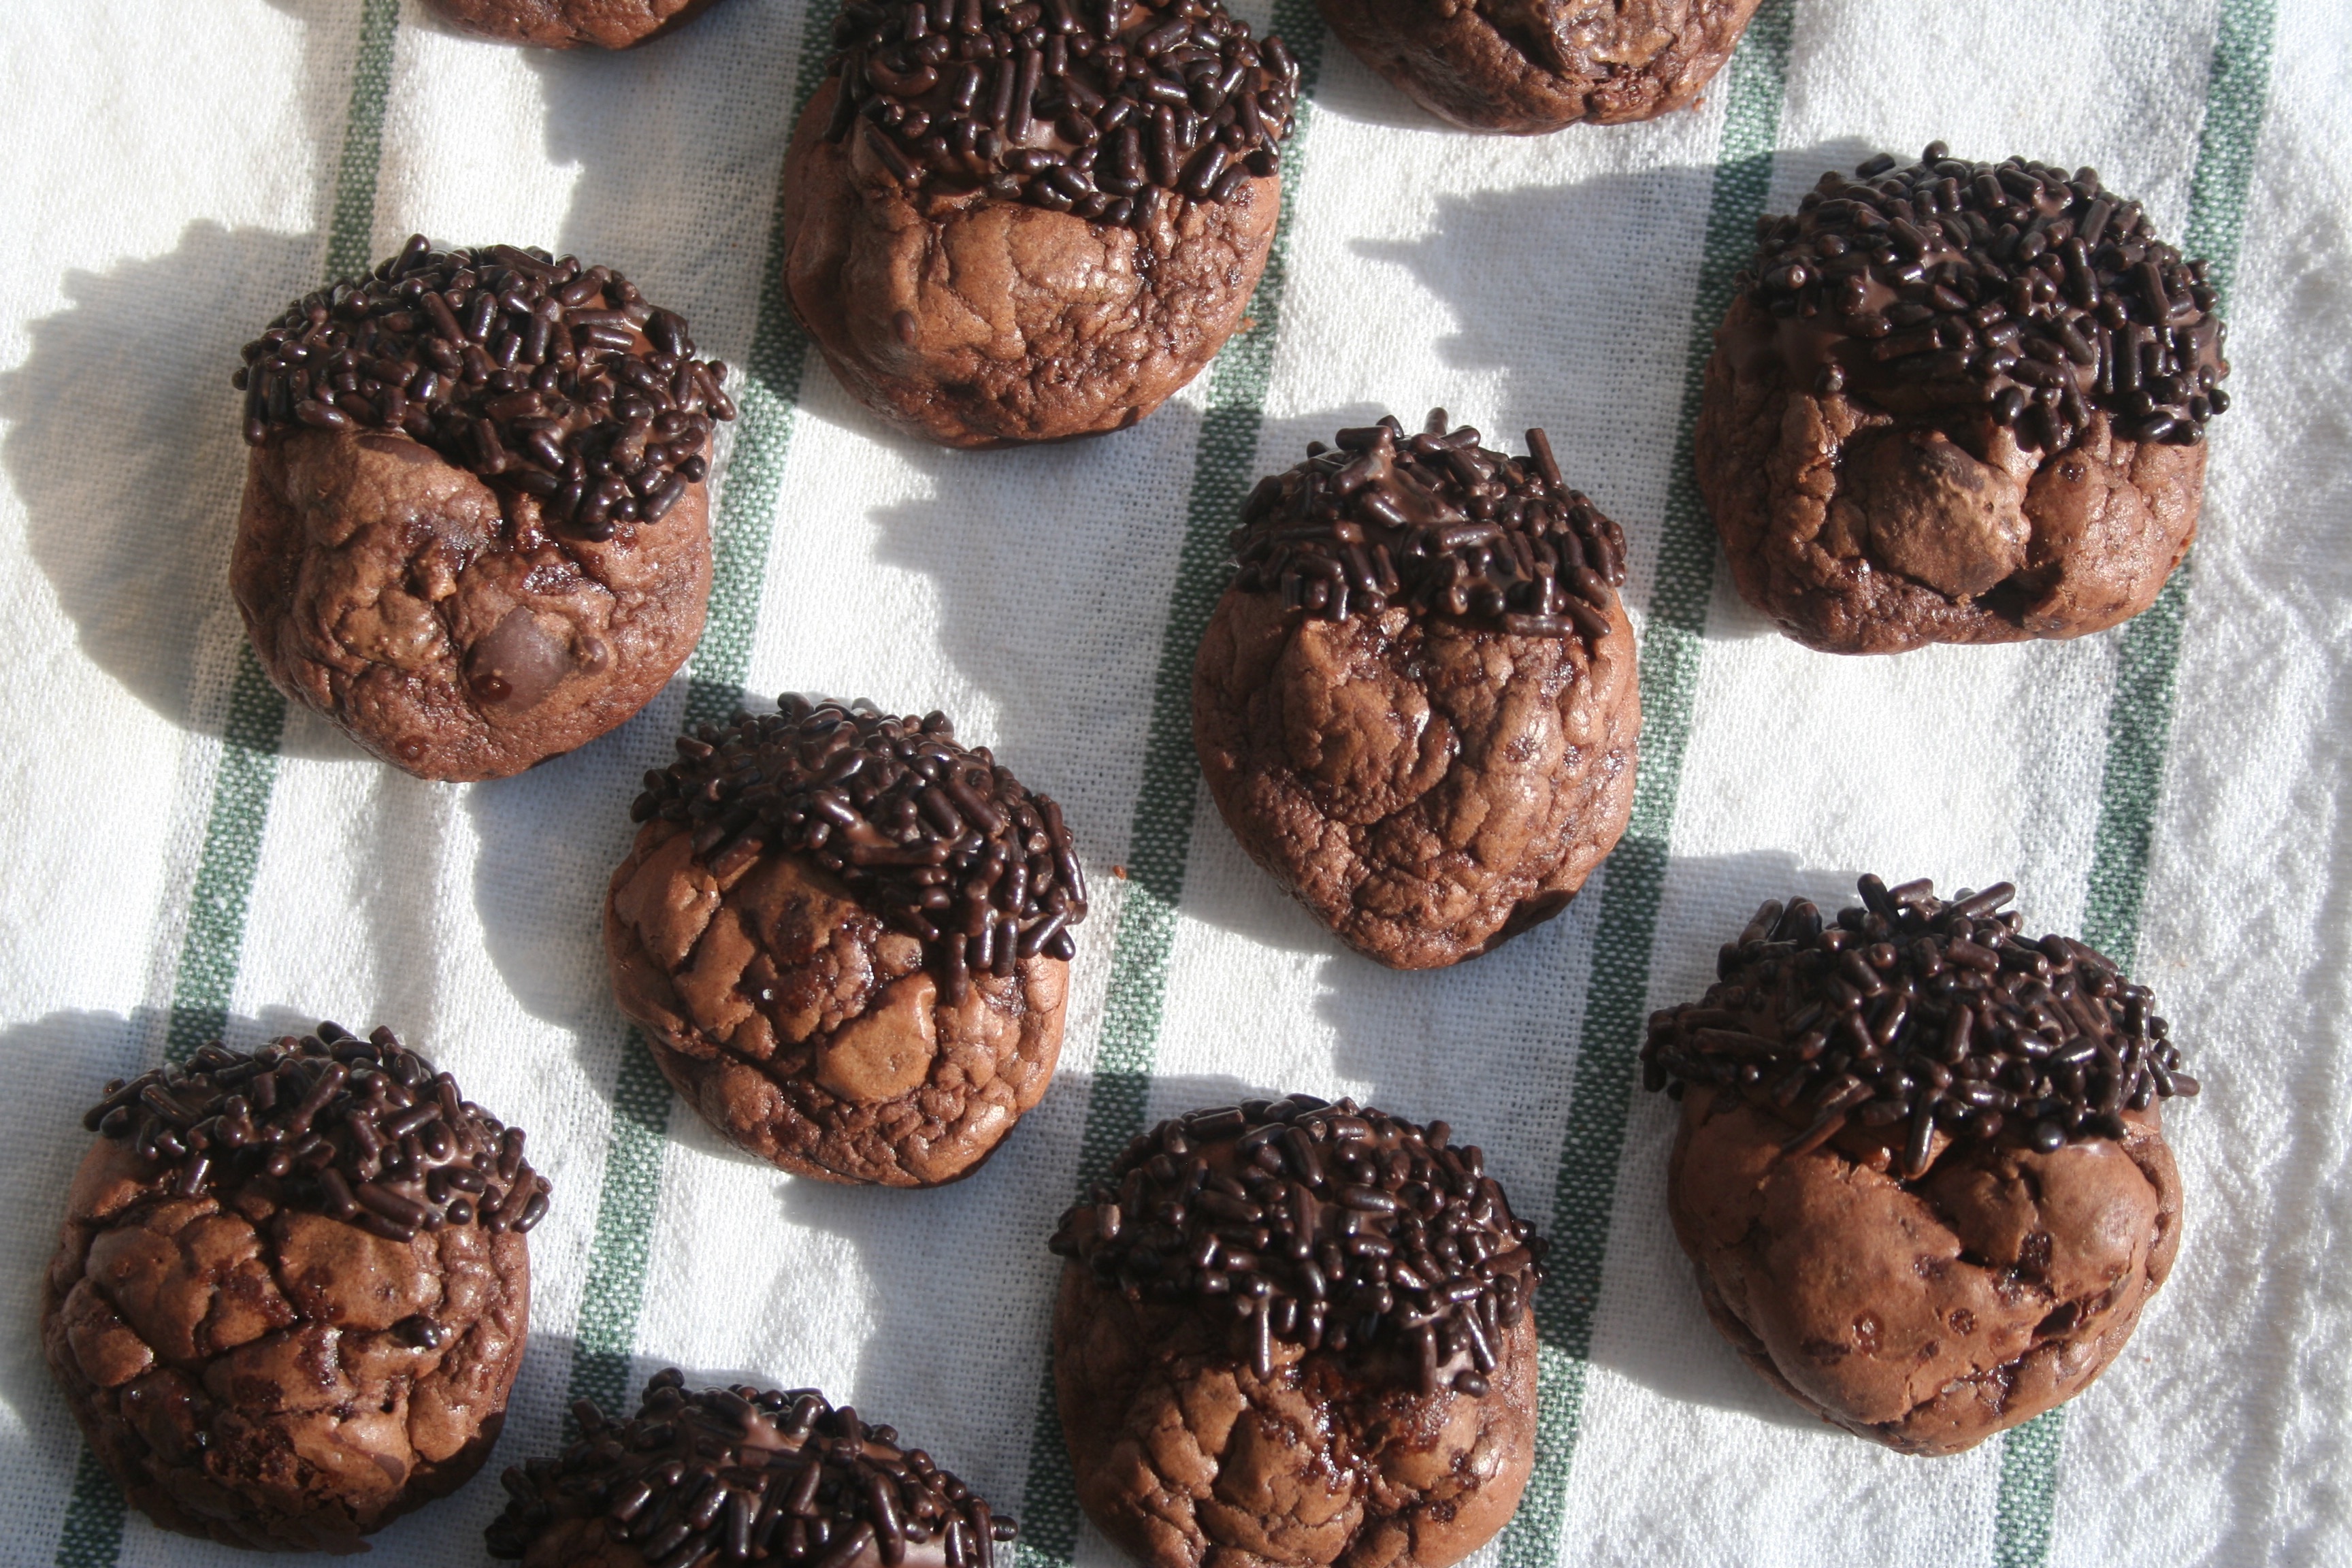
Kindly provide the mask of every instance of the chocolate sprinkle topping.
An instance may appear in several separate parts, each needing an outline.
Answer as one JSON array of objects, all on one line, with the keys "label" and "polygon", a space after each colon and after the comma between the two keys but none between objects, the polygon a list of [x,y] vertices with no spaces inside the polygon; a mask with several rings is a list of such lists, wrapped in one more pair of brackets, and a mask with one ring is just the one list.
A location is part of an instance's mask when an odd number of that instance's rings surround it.
[{"label": "chocolate sprinkle topping", "polygon": [[247,363],[231,380],[246,393],[244,437],[257,447],[281,430],[400,430],[484,479],[538,498],[541,514],[584,539],[605,541],[631,523],[656,523],[709,470],[705,448],[716,421],[734,417],[720,362],[697,363],[683,318],[646,302],[634,284],[609,268],[507,246],[436,252],[420,234],[368,276],[339,282],[295,303],[243,353]]},{"label": "chocolate sprinkle topping", "polygon": [[479,1225],[492,1231],[528,1232],[547,1213],[551,1185],[523,1157],[525,1135],[461,1098],[456,1081],[381,1026],[364,1040],[324,1021],[310,1037],[287,1037],[250,1056],[215,1043],[200,1048],[185,1066],[167,1066],[126,1082],[116,1080],[83,1119],[86,1128],[132,1146],[144,1160],[176,1165],[166,1190],[184,1198],[260,1180],[273,1184],[281,1201],[402,1242],[452,1226]]},{"label": "chocolate sprinkle topping", "polygon": [[1479,447],[1480,432],[1467,426],[1446,434],[1445,410],[1432,410],[1424,433],[1408,437],[1394,416],[1337,433],[1335,450],[1310,442],[1306,462],[1260,481],[1243,508],[1243,525],[1230,536],[1238,590],[1281,594],[1286,605],[1330,621],[1378,614],[1394,603],[1416,614],[1486,621],[1514,636],[1582,637],[1590,647],[1607,635],[1616,586],[1624,581],[1624,542],[1618,526],[1564,482],[1543,430],[1528,431],[1530,457],[1517,459]]},{"label": "chocolate sprinkle topping", "polygon": [[955,742],[946,716],[891,718],[863,700],[847,705],[786,693],[772,716],[739,715],[726,730],[708,725],[677,742],[680,762],[646,773],[632,820],[663,819],[691,826],[694,851],[722,879],[764,850],[804,854],[844,880],[861,902],[893,928],[922,940],[950,998],[960,998],[972,971],[1010,977],[1019,962],[1041,954],[1066,961],[1076,955],[1071,928],[1084,920],[1088,907],[1083,877],[1059,807],[1050,797],[1027,791],[984,747],[967,749]]},{"label": "chocolate sprinkle topping", "polygon": [[506,1470],[501,1479],[512,1500],[485,1531],[491,1556],[518,1560],[551,1522],[599,1517],[611,1542],[632,1544],[649,1568],[684,1568],[710,1562],[799,1562],[819,1568],[994,1568],[996,1544],[1016,1540],[1018,1528],[919,1449],[903,1448],[892,1427],[867,1426],[850,1406],[834,1407],[816,1391],[761,1392],[749,1385],[688,1392],[682,1373],[670,1368],[649,1380],[637,1416],[616,1424],[585,1398],[572,1405],[583,1436],[558,1458],[535,1458]]},{"label": "chocolate sprinkle topping", "polygon": [[1134,1140],[1087,1203],[1066,1212],[1051,1247],[1087,1267],[1099,1285],[1136,1299],[1233,1312],[1251,1324],[1256,1372],[1269,1374],[1273,1339],[1368,1360],[1402,1357],[1415,1367],[1419,1390],[1486,1394],[1507,1331],[1531,1302],[1545,1244],[1512,1211],[1475,1146],[1453,1147],[1445,1122],[1419,1126],[1374,1110],[1297,1094],[1172,1118]]},{"label": "chocolate sprinkle topping", "polygon": [[1297,100],[1299,68],[1276,36],[1259,42],[1215,0],[850,0],[835,26],[833,71],[842,81],[825,138],[837,144],[855,132],[905,188],[973,189],[1108,225],[1146,226],[1179,200],[1231,202],[1250,177],[1274,175]]},{"label": "chocolate sprinkle topping", "polygon": [[2082,942],[2053,934],[2026,942],[2015,911],[1996,912],[2015,892],[2006,881],[1945,903],[1925,879],[1893,888],[1867,875],[1859,879],[1864,907],[1844,909],[1829,926],[1811,901],[1768,901],[1717,960],[1719,980],[1700,1002],[1655,1012],[1643,1054],[1644,1086],[1679,1098],[1685,1084],[1708,1085],[1806,1123],[1784,1146],[1792,1152],[1817,1146],[1851,1121],[1902,1139],[1902,1174],[1916,1179],[1932,1163],[1935,1133],[2055,1151],[2070,1142],[2126,1136],[2122,1111],[2143,1110],[2154,1098],[2197,1094],[2147,989],[2125,980],[2115,963]]},{"label": "chocolate sprinkle topping", "polygon": [[2222,331],[2205,260],[2187,260],[2158,237],[2139,205],[2104,191],[2095,170],[2063,171],[2015,157],[1995,165],[1958,162],[1936,142],[1917,164],[1901,170],[1884,153],[1858,166],[1854,179],[1826,174],[1793,216],[1759,219],[1758,250],[1739,283],[1757,305],[1827,338],[1810,348],[1814,390],[1825,395],[1853,389],[1896,411],[1979,405],[2024,446],[2056,453],[2078,441],[2093,405],[2109,412],[2121,437],[2140,442],[2198,443],[2210,418],[2229,407]]}]

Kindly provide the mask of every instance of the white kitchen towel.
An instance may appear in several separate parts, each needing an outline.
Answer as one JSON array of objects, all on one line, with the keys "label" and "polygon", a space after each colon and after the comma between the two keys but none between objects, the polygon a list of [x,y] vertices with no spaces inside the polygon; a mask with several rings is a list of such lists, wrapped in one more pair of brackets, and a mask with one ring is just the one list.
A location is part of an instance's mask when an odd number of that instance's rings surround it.
[{"label": "white kitchen towel", "polygon": [[[456,37],[409,0],[21,0],[1,15],[0,290],[0,1141],[13,1196],[0,1216],[0,1562],[99,1568],[226,1563],[236,1554],[126,1519],[47,1378],[33,1327],[40,1276],[96,1087],[216,1033],[243,1047],[320,1018],[392,1026],[530,1135],[556,1205],[534,1237],[534,1332],[498,1457],[474,1484],[376,1538],[387,1563],[477,1563],[501,1465],[556,1447],[574,1394],[619,1404],[655,1369],[824,1389],[901,1428],[1025,1524],[1024,1568],[1118,1560],[1074,1513],[1045,1384],[1054,1220],[1085,1169],[1150,1119],[1254,1091],[1305,1090],[1453,1121],[1553,1240],[1538,1474],[1485,1564],[2304,1563],[2352,1561],[2352,1200],[2344,1091],[2352,829],[2343,801],[2352,692],[2352,11],[2334,0],[1771,0],[1701,108],[1654,123],[1517,141],[1440,128],[1328,40],[1302,0],[1241,7],[1285,34],[1311,76],[1278,248],[1244,331],[1195,384],[1133,431],[1048,450],[950,454],[883,431],[808,353],[775,289],[774,193],[793,106],[823,72],[831,0],[727,0],[677,37],[625,55],[528,53]],[[2014,879],[2029,921],[2116,948],[2156,989],[2206,1093],[2168,1118],[2189,1188],[2186,1247],[2125,1358],[2060,1418],[1947,1460],[1905,1459],[1810,1421],[1751,1375],[1709,1327],[1662,1210],[1666,1108],[1633,1086],[1642,1017],[1702,987],[1717,945],[1768,895],[1843,900],[1860,871],[1954,886]],[[1966,157],[2094,164],[2226,281],[2234,408],[2214,426],[2205,523],[2190,566],[2139,622],[2078,642],[1837,659],[1787,642],[1730,594],[1689,474],[1696,371],[1759,212],[1786,210],[1822,171],[1937,139]],[[467,787],[418,784],[372,761],[257,679],[223,580],[243,460],[228,377],[239,345],[291,298],[393,250],[407,234],[542,246],[618,265],[733,365],[742,414],[716,480],[719,565],[709,634],[685,677],[622,731],[518,779]],[[1572,480],[1624,524],[1648,713],[1633,832],[1562,918],[1450,973],[1391,974],[1337,946],[1249,865],[1198,789],[1185,708],[1191,657],[1239,497],[1337,426],[1441,404],[1503,444],[1543,425]],[[732,1152],[664,1089],[607,996],[596,912],[635,789],[682,723],[791,689],[942,710],[1066,807],[1094,884],[1059,1080],[990,1166],[941,1193],[851,1191],[790,1179]]]}]

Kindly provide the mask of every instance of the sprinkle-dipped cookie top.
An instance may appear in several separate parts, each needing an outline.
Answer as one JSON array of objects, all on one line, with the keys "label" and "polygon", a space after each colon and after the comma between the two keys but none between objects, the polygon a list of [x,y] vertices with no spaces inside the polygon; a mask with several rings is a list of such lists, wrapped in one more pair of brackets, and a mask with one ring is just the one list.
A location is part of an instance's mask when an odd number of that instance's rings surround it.
[{"label": "sprinkle-dipped cookie top", "polygon": [[1146,1302],[1182,1304],[1249,1321],[1256,1373],[1268,1374],[1276,1339],[1346,1357],[1355,1367],[1403,1367],[1424,1395],[1446,1384],[1464,1394],[1485,1394],[1505,1333],[1531,1304],[1545,1244],[1513,1213],[1476,1146],[1454,1147],[1444,1121],[1420,1126],[1377,1110],[1296,1094],[1173,1117],[1134,1140],[1088,1201],[1066,1212],[1051,1247],[1087,1269],[1097,1285]]},{"label": "sprinkle-dipped cookie top", "polygon": [[945,715],[892,717],[863,700],[848,704],[785,694],[775,715],[740,716],[726,730],[709,726],[677,742],[679,762],[646,774],[632,819],[674,821],[692,827],[694,849],[721,879],[762,852],[805,854],[844,883],[887,926],[921,940],[950,997],[961,997],[971,972],[1011,975],[1020,962],[1038,955],[1066,961],[1076,955],[1072,931],[1088,910],[1085,883],[1061,810],[1050,797],[1028,790],[985,749],[960,745]]},{"label": "sprinkle-dipped cookie top", "polygon": [[456,1081],[381,1026],[364,1040],[324,1021],[310,1037],[288,1037],[251,1055],[208,1044],[187,1062],[108,1085],[104,1098],[83,1118],[87,1128],[131,1147],[143,1160],[173,1168],[166,1188],[182,1198],[266,1180],[280,1201],[401,1242],[451,1226],[477,1225],[494,1232],[528,1232],[547,1213],[551,1185],[524,1158],[525,1135],[462,1098]]},{"label": "sprinkle-dipped cookie top", "polygon": [[684,1568],[714,1561],[803,1563],[832,1568],[993,1568],[996,1545],[1016,1539],[1018,1527],[918,1448],[904,1447],[893,1427],[867,1425],[848,1406],[835,1407],[814,1390],[760,1391],[750,1385],[688,1391],[682,1373],[672,1368],[651,1378],[635,1417],[614,1422],[584,1398],[572,1405],[582,1436],[558,1458],[535,1458],[503,1472],[510,1503],[485,1532],[492,1557],[523,1559],[536,1542],[560,1531],[579,1532],[550,1562],[593,1555],[604,1542],[630,1547],[652,1568]]},{"label": "sprinkle-dipped cookie top", "polygon": [[1870,875],[1859,880],[1864,902],[1827,922],[1811,900],[1768,901],[1717,959],[1719,979],[1701,1001],[1654,1013],[1643,1055],[1644,1087],[1679,1096],[1691,1084],[1748,1100],[1802,1126],[1784,1145],[1791,1152],[1816,1147],[1851,1121],[1901,1138],[1899,1174],[1917,1179],[1948,1140],[2004,1141],[2050,1152],[2073,1142],[2127,1136],[2124,1112],[2143,1110],[2154,1100],[2198,1093],[2147,987],[2131,983],[2114,962],[2080,942],[2053,934],[2028,942],[2016,912],[2000,910],[2015,890],[2006,882],[1944,902],[1925,879],[1892,888]]},{"label": "sprinkle-dipped cookie top", "polygon": [[1307,461],[1257,484],[1230,540],[1239,591],[1279,594],[1286,605],[1330,621],[1379,614],[1393,603],[1414,614],[1477,621],[1518,637],[1582,637],[1589,647],[1608,635],[1616,588],[1624,581],[1624,543],[1619,526],[1565,482],[1543,430],[1528,431],[1528,457],[1514,458],[1480,447],[1480,431],[1466,426],[1448,432],[1444,409],[1434,409],[1420,435],[1407,436],[1395,416],[1337,433],[1334,448],[1310,442]]},{"label": "sprinkle-dipped cookie top", "polygon": [[973,190],[1109,225],[1147,224],[1171,200],[1230,202],[1247,179],[1275,174],[1296,106],[1299,69],[1277,37],[1261,41],[1213,0],[850,0],[835,26],[836,97],[825,140],[839,143],[854,132],[869,140],[883,164],[907,189]]},{"label": "sprinkle-dipped cookie top", "polygon": [[649,303],[634,284],[610,268],[508,246],[436,251],[421,234],[368,275],[340,281],[291,305],[261,337],[247,344],[232,383],[245,392],[244,437],[256,447],[288,430],[398,430],[493,484],[538,497],[541,517],[581,538],[602,541],[659,520],[709,469],[706,449],[716,422],[734,417],[720,362],[697,362],[684,318]]},{"label": "sprinkle-dipped cookie top", "polygon": [[1958,161],[1937,142],[1907,169],[1885,153],[1860,164],[1852,178],[1828,173],[1792,216],[1759,219],[1758,247],[1739,282],[1751,301],[1778,320],[1780,346],[1800,385],[1823,395],[1852,393],[1896,413],[1982,406],[2022,445],[2053,454],[2079,441],[2094,407],[2105,411],[2126,439],[2187,445],[2202,440],[2207,421],[2228,407],[2223,332],[2207,266],[2161,240],[2139,205],[2104,189],[2095,170],[2064,171],[2014,157],[1996,165]]}]

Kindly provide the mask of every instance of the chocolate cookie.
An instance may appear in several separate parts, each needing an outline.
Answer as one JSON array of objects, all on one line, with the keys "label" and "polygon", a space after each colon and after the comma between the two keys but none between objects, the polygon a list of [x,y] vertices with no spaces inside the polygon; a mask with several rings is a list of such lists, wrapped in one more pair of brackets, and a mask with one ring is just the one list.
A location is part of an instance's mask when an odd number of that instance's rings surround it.
[{"label": "chocolate cookie", "polygon": [[1055,1381],[1079,1502],[1106,1535],[1150,1568],[1190,1568],[1213,1561],[1444,1568],[1498,1532],[1515,1510],[1533,1463],[1538,1340],[1531,1306],[1543,1244],[1516,1218],[1475,1147],[1453,1148],[1444,1121],[1423,1127],[1373,1110],[1295,1095],[1174,1118],[1135,1140],[1088,1202],[1066,1213],[1052,1246],[1066,1258],[1055,1318]]},{"label": "chocolate cookie", "polygon": [[1306,463],[1259,482],[1233,536],[1236,575],[1215,607],[1195,661],[1192,729],[1203,774],[1220,811],[1249,855],[1349,946],[1392,968],[1433,968],[1476,955],[1561,911],[1624,830],[1630,811],[1640,713],[1633,634],[1614,589],[1624,576],[1619,528],[1563,480],[1542,431],[1528,432],[1532,456],[1517,459],[1480,447],[1475,428],[1445,432],[1442,408],[1423,435],[1407,437],[1395,419],[1338,433],[1336,451],[1311,442]]},{"label": "chocolate cookie", "polygon": [[648,777],[632,814],[644,826],[611,883],[604,923],[611,974],[621,1010],[644,1026],[662,1072],[701,1114],[739,1146],[793,1173],[841,1182],[928,1187],[961,1178],[978,1166],[1044,1093],[1059,1054],[1075,927],[1087,911],[1083,879],[1057,805],[1024,788],[985,749],[960,746],[945,716],[891,718],[862,701],[847,706],[785,695],[781,711],[679,740],[680,762]]},{"label": "chocolate cookie", "polygon": [[1436,116],[1465,129],[1527,134],[1548,132],[1575,122],[1612,123],[1645,120],[1690,105],[1730,57],[1760,0],[1618,0],[1604,5],[1587,0],[1318,0],[1318,8],[1333,31],[1362,61]]},{"label": "chocolate cookie", "polygon": [[629,719],[675,672],[699,637],[710,581],[705,450],[716,421],[733,417],[720,364],[697,363],[683,319],[653,306],[617,273],[509,247],[434,252],[421,235],[373,272],[299,300],[244,353],[245,437],[252,449],[231,570],[231,584],[261,666],[282,691],[331,719],[370,752],[419,777],[460,781],[506,776],[593,739]]},{"label": "chocolate cookie", "polygon": [[2189,546],[2200,510],[2206,421],[2228,407],[2222,327],[2205,265],[2159,241],[2139,205],[2104,190],[2095,171],[2064,172],[2015,158],[1995,166],[1952,160],[1940,142],[1907,170],[1881,154],[1848,178],[1827,174],[1792,217],[1768,218],[1707,367],[1696,447],[1698,475],[1741,595],[1794,638],[1829,652],[1895,652],[1927,644],[2074,637],[2112,626],[2147,609]]},{"label": "chocolate cookie", "polygon": [[672,32],[709,9],[715,0],[425,0],[428,6],[461,31],[500,41],[555,48],[587,46],[610,49],[629,48]]},{"label": "chocolate cookie", "polygon": [[103,1135],[77,1171],[40,1319],[45,1356],[96,1457],[132,1505],[163,1527],[245,1548],[352,1552],[388,1521],[464,1484],[489,1453],[524,1352],[530,1296],[527,1233],[547,1210],[549,1185],[523,1158],[523,1135],[462,1099],[454,1080],[380,1028],[365,1041],[322,1023],[314,1037],[284,1039],[251,1056],[212,1044],[178,1066],[111,1085],[84,1122]]},{"label": "chocolate cookie", "polygon": [[1768,902],[1718,960],[1719,981],[1701,1002],[1655,1013],[1643,1055],[1645,1085],[1678,1097],[1683,1113],[1669,1173],[1669,1209],[1714,1322],[1760,1375],[1829,1421],[1899,1450],[1927,1455],[1959,1452],[2080,1394],[2117,1356],[2171,1266],[2179,1242],[2181,1184],[2160,1129],[2160,1100],[2197,1092],[2148,992],[2085,944],[2054,935],[2026,942],[2006,882],[1946,904],[1924,880],[1894,889],[1863,877],[1864,903],[1826,926],[1811,902]]},{"label": "chocolate cookie", "polygon": [[1299,71],[1276,37],[1259,43],[1214,0],[919,0],[911,5],[851,5],[836,26],[832,75],[799,121],[784,170],[785,283],[794,310],[846,389],[884,419],[916,435],[956,447],[998,446],[1094,434],[1133,425],[1194,377],[1234,331],[1268,256],[1280,200],[1279,148],[1292,123]]},{"label": "chocolate cookie", "polygon": [[994,1568],[997,1545],[1017,1539],[1017,1527],[920,1449],[904,1447],[893,1427],[867,1426],[850,1406],[834,1407],[816,1391],[761,1392],[749,1385],[690,1393],[674,1368],[651,1378],[635,1417],[614,1423],[584,1398],[573,1405],[582,1436],[558,1458],[533,1458],[502,1476],[512,1500],[486,1531],[490,1556],[521,1560],[531,1568],[666,1568],[747,1561],[845,1568]]}]

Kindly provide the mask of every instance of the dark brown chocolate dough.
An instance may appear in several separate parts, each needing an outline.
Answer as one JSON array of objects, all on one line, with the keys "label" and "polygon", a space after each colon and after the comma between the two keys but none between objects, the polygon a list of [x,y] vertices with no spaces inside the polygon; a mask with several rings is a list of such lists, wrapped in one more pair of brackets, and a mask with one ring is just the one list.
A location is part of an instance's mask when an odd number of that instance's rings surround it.
[{"label": "dark brown chocolate dough", "polygon": [[1199,373],[1235,329],[1270,250],[1280,200],[1279,147],[1290,126],[1298,70],[1276,37],[1260,43],[1212,0],[1082,0],[1075,5],[937,0],[933,6],[852,5],[837,28],[834,74],[801,118],[786,159],[784,283],[794,310],[847,389],[887,422],[953,447],[999,446],[1102,433],[1137,422]]},{"label": "dark brown chocolate dough", "polygon": [[1946,905],[1924,881],[1895,888],[1864,878],[1864,902],[1826,927],[1813,904],[1768,902],[1717,961],[1722,979],[1701,1001],[1654,1014],[1643,1056],[1646,1084],[1679,1097],[1684,1110],[1669,1168],[1668,1207],[1714,1322],[1760,1375],[1827,1420],[1906,1453],[1954,1454],[2053,1407],[2085,1389],[2120,1352],[2171,1266],[2180,1239],[2181,1183],[2161,1132],[2161,1100],[2197,1093],[2149,994],[2094,950],[2057,935],[2023,942],[2003,883]]},{"label": "dark brown chocolate dough", "polygon": [[300,300],[247,350],[235,383],[245,392],[249,464],[230,579],[260,665],[281,690],[326,715],[377,756],[421,777],[459,781],[505,776],[576,747],[626,721],[669,679],[699,638],[710,580],[705,448],[716,421],[733,417],[719,364],[697,363],[684,321],[654,306],[618,274],[506,247],[436,253],[419,236],[373,272]]},{"label": "dark brown chocolate dough", "polygon": [[928,1187],[969,1175],[1044,1094],[1059,1054],[1074,927],[1087,913],[1085,885],[1057,805],[1025,789],[983,749],[961,747],[942,714],[919,720],[786,695],[782,711],[680,740],[681,762],[650,776],[635,811],[644,826],[610,886],[604,929],[613,983],[621,1009],[646,1028],[657,1064],[688,1101],[739,1146],[793,1173],[841,1182]]},{"label": "dark brown chocolate dough", "polygon": [[994,1568],[998,1546],[1018,1539],[1017,1525],[887,1426],[867,1426],[850,1406],[835,1407],[814,1390],[761,1391],[749,1384],[688,1392],[682,1373],[672,1368],[651,1378],[635,1417],[614,1422],[585,1398],[572,1405],[582,1436],[559,1458],[533,1458],[501,1477],[512,1500],[486,1531],[489,1554],[539,1568],[661,1568],[713,1562],[759,1561],[846,1568]]},{"label": "dark brown chocolate dough", "polygon": [[2222,329],[2204,267],[2160,241],[2137,205],[2104,190],[2095,171],[2064,172],[2015,158],[1997,166],[1953,161],[1939,142],[1908,170],[1882,154],[1852,177],[1826,174],[1792,217],[1769,218],[1708,363],[1696,447],[1698,475],[1741,595],[1794,638],[1829,652],[1895,652],[1927,644],[2074,637],[2115,626],[2147,608],[2192,542],[2201,502],[2205,422],[2228,407]]},{"label": "dark brown chocolate dough", "polygon": [[252,1056],[207,1046],[188,1063],[114,1086],[86,1121],[104,1135],[76,1173],[40,1322],[45,1355],[96,1456],[131,1504],[164,1528],[252,1549],[352,1551],[388,1521],[464,1484],[489,1453],[524,1350],[530,1289],[526,1232],[546,1210],[548,1184],[522,1158],[522,1136],[462,1100],[453,1080],[381,1030],[361,1041],[325,1023],[314,1037],[284,1040]]},{"label": "dark brown chocolate dough", "polygon": [[1444,1568],[1496,1534],[1515,1510],[1533,1463],[1538,1353],[1532,1301],[1543,1244],[1516,1218],[1475,1147],[1453,1149],[1444,1122],[1420,1127],[1370,1110],[1296,1095],[1174,1118],[1136,1140],[1088,1201],[1066,1214],[1053,1246],[1066,1258],[1055,1319],[1055,1372],[1060,1415],[1082,1507],[1112,1541],[1152,1568],[1195,1568],[1206,1561]]},{"label": "dark brown chocolate dough", "polygon": [[425,0],[427,5],[461,31],[499,41],[561,49],[585,46],[611,49],[629,48],[675,31],[707,10],[716,0]]},{"label": "dark brown chocolate dough", "polygon": [[1195,662],[1192,699],[1194,741],[1212,796],[1244,849],[1321,921],[1359,952],[1393,968],[1434,968],[1476,955],[1560,911],[1622,834],[1630,813],[1640,715],[1634,639],[1614,586],[1622,580],[1622,540],[1615,525],[1564,483],[1540,431],[1529,433],[1532,456],[1516,459],[1479,447],[1475,429],[1444,433],[1442,409],[1423,436],[1407,437],[1394,420],[1339,434],[1338,447],[1259,485],[1234,537],[1237,575],[1214,609]]},{"label": "dark brown chocolate dough", "polygon": [[1575,122],[1612,123],[1645,120],[1690,105],[1730,57],[1760,0],[1318,0],[1318,8],[1335,34],[1365,63],[1436,116],[1465,129],[1527,134],[1552,132]]}]

